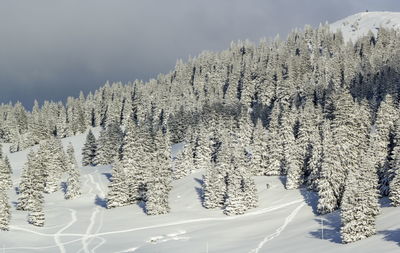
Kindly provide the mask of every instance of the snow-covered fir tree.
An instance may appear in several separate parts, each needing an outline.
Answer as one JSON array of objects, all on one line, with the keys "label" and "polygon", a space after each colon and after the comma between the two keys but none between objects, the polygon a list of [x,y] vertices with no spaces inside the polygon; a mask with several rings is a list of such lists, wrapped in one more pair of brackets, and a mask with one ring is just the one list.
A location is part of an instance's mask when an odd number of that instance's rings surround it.
[{"label": "snow-covered fir tree", "polygon": [[[42,163],[33,163],[33,167],[30,170],[30,178],[31,184],[29,185],[31,189],[31,194],[28,200],[28,204],[27,209],[29,211],[28,216],[28,222],[33,225],[41,227],[44,226],[44,222],[45,220],[43,207],[44,203],[44,198],[43,193],[45,189],[45,175],[44,168],[40,166]],[[40,156],[40,153],[37,154]]]},{"label": "snow-covered fir tree", "polygon": [[395,134],[395,123],[398,118],[398,110],[395,105],[393,99],[391,95],[387,95],[381,103],[377,112],[375,124],[376,131],[377,133],[374,139],[374,146],[376,161],[376,165],[378,169],[379,177],[379,187],[380,191],[383,196],[387,196],[389,193],[389,187],[390,181],[393,175],[390,163],[388,159],[391,151],[391,144],[392,138]]},{"label": "snow-covered fir tree", "polygon": [[71,142],[68,146],[67,149],[67,179],[66,186],[65,199],[72,199],[76,198],[81,195],[80,176],[74,150],[74,149]]},{"label": "snow-covered fir tree", "polygon": [[[153,145],[149,131],[145,126],[139,126],[133,121],[129,121],[125,131],[125,136],[123,141],[122,152],[121,166],[126,175],[129,194],[129,204],[131,204],[144,200],[146,188],[146,183],[149,179],[149,174],[151,170],[153,157],[152,154]],[[124,189],[119,190],[115,189],[114,191],[124,191]],[[119,178],[119,174],[115,176]],[[114,187],[120,187],[118,185]]]},{"label": "snow-covered fir tree", "polygon": [[0,231],[8,231],[11,217],[11,207],[9,203],[8,194],[7,196],[7,191],[3,189],[0,189]]},{"label": "snow-covered fir tree", "polygon": [[268,162],[268,154],[269,152],[267,142],[268,144],[268,138],[266,129],[264,128],[260,119],[258,119],[255,127],[253,131],[251,149],[252,157],[251,161],[252,169],[252,173],[259,176],[267,174]]},{"label": "snow-covered fir tree", "polygon": [[158,130],[154,138],[153,154],[152,154],[154,161],[152,165],[151,174],[148,181],[146,185],[147,190],[146,195],[146,199],[145,206],[146,214],[151,215],[156,215],[168,213],[170,209],[169,204],[169,193],[172,188],[170,184],[172,179],[171,160],[170,153],[169,140],[163,135],[162,131]]},{"label": "snow-covered fir tree", "polygon": [[108,187],[108,192],[106,198],[107,204],[107,208],[114,208],[124,206],[129,204],[129,186],[126,174],[123,167],[123,163],[120,161],[116,161],[113,166],[112,173],[111,182]]},{"label": "snow-covered fir tree", "polygon": [[123,137],[123,133],[119,125],[115,123],[110,123],[106,129],[101,130],[97,145],[97,152],[95,162],[99,165],[107,165],[112,163],[120,156]]},{"label": "snow-covered fir tree", "polygon": [[323,129],[324,136],[323,143],[323,154],[321,166],[321,170],[317,186],[318,194],[318,202],[317,209],[320,214],[325,214],[337,209],[339,205],[339,201],[337,193],[337,187],[335,187],[335,174],[340,164],[335,152],[334,151],[336,148],[334,143],[331,129],[329,121],[324,124]]},{"label": "snow-covered fir tree", "polygon": [[196,169],[203,170],[208,168],[211,164],[211,154],[212,152],[210,146],[211,143],[209,134],[202,123],[198,126],[197,133],[198,133],[196,141],[196,147],[195,149],[196,151],[194,159],[194,164]]},{"label": "snow-covered fir tree", "polygon": [[393,206],[400,206],[400,170],[398,169],[396,169],[394,177],[390,184],[390,190],[389,197]]},{"label": "snow-covered fir tree", "polygon": [[228,215],[236,215],[243,214],[247,209],[255,207],[258,205],[257,192],[254,181],[251,177],[249,170],[246,165],[244,157],[245,153],[245,144],[241,142],[243,139],[237,139],[233,136],[225,137],[221,153],[222,165],[224,166],[227,173],[226,180],[226,188],[224,206],[224,213]]},{"label": "snow-covered fir tree", "polygon": [[97,146],[96,139],[92,131],[90,129],[87,134],[85,143],[82,149],[82,165],[85,166],[94,166],[95,164],[96,157],[97,151]]},{"label": "snow-covered fir tree", "polygon": [[12,185],[12,183],[10,169],[5,161],[6,160],[0,159],[0,190],[7,190],[11,189]]},{"label": "snow-covered fir tree", "polygon": [[378,179],[371,153],[366,154],[364,160],[359,162],[361,168],[350,172],[348,176],[341,206],[341,218],[342,222],[341,233],[342,243],[349,243],[369,237],[376,233],[376,226],[375,228],[376,217],[379,213],[378,192],[377,188],[378,184]]},{"label": "snow-covered fir tree", "polygon": [[44,226],[45,222],[45,217],[42,205],[44,204],[40,202],[39,201],[36,205],[35,203],[34,209],[31,211],[29,211],[28,218],[28,223],[29,223],[35,226],[42,227]]},{"label": "snow-covered fir tree", "polygon": [[267,137],[268,141],[267,143],[269,152],[268,161],[269,161],[266,175],[272,176],[276,176],[281,174],[283,154],[283,147],[281,142],[279,121],[280,115],[280,107],[278,102],[275,102],[270,116],[268,129],[267,130]]},{"label": "snow-covered fir tree", "polygon": [[56,191],[60,188],[61,180],[61,176],[64,171],[66,171],[67,166],[66,165],[66,156],[60,140],[60,139],[53,138],[46,141],[42,141],[39,147],[38,154],[39,159],[45,173],[45,193],[52,193]]},{"label": "snow-covered fir tree", "polygon": [[33,192],[32,180],[33,174],[33,170],[38,169],[36,168],[40,165],[37,153],[33,150],[32,149],[29,153],[28,152],[27,161],[24,166],[23,169],[21,176],[21,180],[19,184],[19,192],[18,199],[17,210],[30,210],[31,208],[31,203]]},{"label": "snow-covered fir tree", "polygon": [[202,183],[203,191],[203,206],[208,209],[216,208],[219,207],[223,207],[225,199],[226,187],[226,174],[224,170],[220,161],[216,164],[214,164],[207,168],[204,176],[203,177],[203,185]]},{"label": "snow-covered fir tree", "polygon": [[191,149],[191,145],[185,144],[182,151],[177,154],[177,155],[174,161],[174,166],[173,177],[175,180],[180,179],[188,175],[193,170],[194,166],[192,153]]},{"label": "snow-covered fir tree", "polygon": [[10,174],[13,174],[13,172],[10,161],[9,160],[8,156],[4,156],[4,161],[8,170]]}]

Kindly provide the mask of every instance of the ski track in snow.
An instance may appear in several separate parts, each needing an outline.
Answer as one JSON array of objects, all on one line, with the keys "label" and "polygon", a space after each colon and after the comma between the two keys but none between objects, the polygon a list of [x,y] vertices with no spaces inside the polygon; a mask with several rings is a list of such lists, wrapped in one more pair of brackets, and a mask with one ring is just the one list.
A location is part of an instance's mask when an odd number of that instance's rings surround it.
[{"label": "ski track in snow", "polygon": [[264,240],[259,243],[258,247],[250,251],[250,253],[258,253],[265,244],[266,243],[271,240],[279,236],[281,233],[286,227],[294,218],[296,215],[305,204],[305,203],[300,204],[295,210],[291,212],[289,216],[287,216],[285,220],[283,225],[278,228],[275,233],[271,234],[264,238]]},{"label": "ski track in snow", "polygon": [[[89,249],[88,247],[95,237],[92,236],[91,231],[92,231],[94,227],[96,222],[96,218],[97,214],[101,211],[99,206],[95,206],[94,210],[92,213],[89,226],[88,226],[85,234],[81,239],[83,247],[78,251],[78,253],[82,252],[82,250],[86,253],[90,253]],[[95,182],[93,175],[89,174],[88,176],[89,180],[91,183],[91,187],[89,191],[90,194],[94,193],[93,192],[93,186],[94,184],[101,194],[102,195],[104,194],[98,182]],[[101,222],[99,227],[96,232],[97,234],[100,229],[101,229],[103,222],[103,218],[101,218]],[[94,171],[98,173],[98,170]]]},{"label": "ski track in snow", "polygon": [[61,233],[70,227],[77,221],[76,210],[72,209],[69,209],[69,210],[71,213],[71,219],[70,223],[69,223],[58,231],[56,232],[58,233],[54,234],[54,239],[57,246],[58,246],[61,253],[66,253],[66,250],[60,239],[60,235],[63,234]]},{"label": "ski track in snow", "polygon": [[[281,209],[297,203],[303,202],[303,199],[299,199],[290,202],[275,206],[244,214],[239,216],[235,216],[216,218],[207,218],[193,219],[175,222],[166,223],[158,225],[148,226],[129,229],[105,232],[93,234],[86,234],[68,233],[62,234],[59,236],[78,237],[89,237],[87,238],[102,236],[111,235],[115,234],[126,233],[143,230],[158,228],[173,226],[193,223],[197,223],[209,221],[223,221],[239,219],[246,217],[259,215],[267,213]],[[47,237],[53,237],[53,235],[39,232],[28,229],[15,226],[11,226],[12,229],[24,231]]]},{"label": "ski track in snow", "polygon": [[[94,247],[91,252],[94,253],[95,253],[95,251],[103,245],[106,241],[103,237],[96,237],[90,240],[89,239],[89,243],[93,240],[97,238],[101,240],[100,241],[99,244]],[[104,197],[105,195],[105,194],[100,185],[101,184],[97,183],[101,181],[100,175],[98,173],[97,176],[98,180],[96,184],[96,188],[98,189],[99,193],[101,193],[100,197]],[[99,226],[96,231],[96,233],[99,233],[103,226],[104,220],[104,212],[103,210],[100,214],[100,221]]]}]

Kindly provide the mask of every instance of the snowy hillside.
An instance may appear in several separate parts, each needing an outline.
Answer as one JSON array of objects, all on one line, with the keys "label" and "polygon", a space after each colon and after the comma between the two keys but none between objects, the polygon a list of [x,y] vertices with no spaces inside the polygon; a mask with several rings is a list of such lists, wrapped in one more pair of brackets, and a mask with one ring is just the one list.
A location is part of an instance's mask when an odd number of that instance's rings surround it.
[{"label": "snowy hillside", "polygon": [[[316,216],[313,211],[316,207],[316,194],[301,189],[288,191],[284,189],[281,177],[255,177],[260,203],[259,207],[239,216],[226,216],[219,210],[208,210],[202,207],[199,197],[201,186],[202,172],[195,173],[173,183],[173,189],[170,195],[171,214],[156,216],[147,216],[141,207],[136,205],[109,210],[105,208],[104,197],[106,193],[111,169],[107,166],[81,168],[82,196],[74,200],[65,201],[61,191],[46,196],[45,208],[46,222],[43,228],[34,227],[26,222],[26,212],[16,211],[14,206],[10,231],[0,233],[2,252],[142,252],[169,252],[173,253],[200,252],[311,252],[353,252],[378,252],[399,252],[400,225],[392,222],[400,219],[400,209],[389,207],[386,201],[382,202],[382,212],[377,221],[378,234],[370,238],[348,245],[340,244],[339,225],[340,218],[338,212],[322,216]],[[9,154],[14,172],[14,185],[18,184],[21,167],[26,160],[27,151]],[[78,152],[82,147],[85,134],[63,139],[64,146],[71,141]],[[14,191],[10,191],[11,203],[15,204],[16,196]],[[266,187],[267,182],[271,187],[267,191]],[[78,162],[82,159],[77,155]]]},{"label": "snowy hillside", "polygon": [[335,22],[330,25],[331,31],[336,32],[337,30],[341,30],[346,41],[354,41],[361,37],[365,35],[371,30],[375,35],[381,26],[387,29],[400,29],[400,12],[362,12],[345,18]]}]

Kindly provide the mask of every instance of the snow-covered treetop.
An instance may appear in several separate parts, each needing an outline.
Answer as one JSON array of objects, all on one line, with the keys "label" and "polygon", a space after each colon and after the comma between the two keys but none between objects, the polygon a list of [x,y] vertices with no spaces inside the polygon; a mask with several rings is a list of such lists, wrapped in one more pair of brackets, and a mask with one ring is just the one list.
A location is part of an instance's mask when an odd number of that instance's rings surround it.
[{"label": "snow-covered treetop", "polygon": [[400,12],[362,12],[350,16],[335,22],[330,25],[331,32],[336,32],[337,30],[341,30],[345,41],[350,41],[354,42],[358,39],[365,35],[370,31],[376,35],[381,26],[382,27],[388,29],[400,29]]}]

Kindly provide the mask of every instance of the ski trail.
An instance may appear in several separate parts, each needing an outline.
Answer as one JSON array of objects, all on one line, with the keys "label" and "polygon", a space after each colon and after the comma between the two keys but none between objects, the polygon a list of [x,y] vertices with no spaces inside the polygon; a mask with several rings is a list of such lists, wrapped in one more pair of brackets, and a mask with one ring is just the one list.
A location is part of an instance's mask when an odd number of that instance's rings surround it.
[{"label": "ski trail", "polygon": [[[59,236],[66,236],[73,237],[71,236],[82,237],[86,237],[90,238],[93,237],[110,235],[123,233],[127,233],[137,231],[159,228],[171,226],[181,225],[193,223],[197,223],[209,221],[226,221],[231,220],[240,219],[244,217],[260,215],[264,214],[284,208],[292,205],[298,203],[303,202],[303,199],[299,199],[287,203],[267,208],[263,209],[253,212],[238,216],[233,216],[217,218],[207,218],[193,219],[175,222],[166,223],[158,225],[147,226],[123,230],[105,232],[94,234],[63,234]],[[15,226],[10,226],[10,228],[27,232],[43,236],[52,237],[54,236],[51,234],[47,234]]]},{"label": "ski trail", "polygon": [[210,221],[223,221],[240,219],[244,217],[259,215],[267,213],[284,208],[285,207],[301,202],[303,202],[303,199],[297,199],[299,200],[292,201],[287,203],[272,207],[263,209],[253,212],[237,216],[233,216],[218,218],[207,218],[193,219],[175,222],[167,223],[159,225],[148,226],[142,227],[123,230],[99,233],[92,236],[102,236],[116,234],[125,233],[143,230],[150,229],[166,227],[171,226],[182,225],[186,224],[203,222]]},{"label": "ski trail", "polygon": [[56,232],[58,233],[54,234],[54,239],[57,246],[58,246],[61,253],[66,253],[66,250],[60,239],[60,235],[63,234],[61,233],[70,227],[77,221],[76,210],[72,209],[69,209],[69,210],[71,213],[71,221],[65,226],[58,231]]},{"label": "ski trail", "polygon": [[[88,246],[94,240],[98,238],[99,240],[100,238],[100,243],[94,247],[91,251],[93,253],[95,252],[95,250],[102,246],[106,241],[104,238],[96,236],[97,237],[93,237],[89,240],[88,241]],[[104,220],[104,211],[102,211],[100,207],[97,206],[98,209],[100,213],[100,223],[95,233],[99,233],[103,226]],[[98,195],[98,196],[103,198],[104,196],[104,192],[101,187],[99,183],[101,180],[101,179],[98,173],[97,176],[98,181],[95,184],[99,194]]]},{"label": "ski trail", "polygon": [[93,253],[104,244],[106,243],[106,239],[105,239],[102,237],[95,237],[99,239],[100,239],[100,243],[93,248],[92,251]]},{"label": "ski trail", "polygon": [[[104,198],[105,194],[99,183],[101,180],[100,176],[98,173],[97,176],[98,180],[96,184],[96,188],[97,188],[100,194],[100,197]],[[100,210],[101,212],[100,220],[100,224],[96,231],[98,234],[103,227],[104,219],[104,210]],[[106,240],[104,238],[100,237],[96,237],[92,239],[98,238],[101,240],[99,244],[92,249],[92,253],[96,253],[94,252],[104,244],[106,243]]]},{"label": "ski trail", "polygon": [[283,225],[276,230],[276,232],[264,238],[264,240],[260,242],[257,248],[250,251],[250,253],[258,253],[261,248],[269,241],[279,236],[281,233],[286,227],[294,218],[296,215],[305,204],[306,203],[303,203],[297,207],[294,211],[292,211],[290,215],[286,217],[286,218]]},{"label": "ski trail", "polygon": [[[90,241],[88,242],[89,237],[90,239],[91,232],[95,224],[96,217],[100,210],[99,209],[97,205],[94,209],[90,218],[90,222],[85,234],[81,239],[83,247],[77,252],[79,253],[83,250],[86,253],[90,253],[89,249],[88,248]],[[93,185],[95,185],[96,184],[92,175],[90,174],[88,174],[89,181],[91,182],[90,191],[89,189],[89,194],[92,194],[93,192]]]}]

